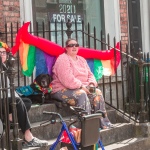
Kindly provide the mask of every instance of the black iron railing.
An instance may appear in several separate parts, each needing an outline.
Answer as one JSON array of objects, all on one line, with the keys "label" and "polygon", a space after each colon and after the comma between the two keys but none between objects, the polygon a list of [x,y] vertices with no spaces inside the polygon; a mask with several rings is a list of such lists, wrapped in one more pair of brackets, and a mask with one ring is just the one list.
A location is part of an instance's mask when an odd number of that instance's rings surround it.
[{"label": "black iron railing", "polygon": [[[120,46],[121,60],[120,65],[116,71],[116,75],[108,77],[104,76],[98,81],[100,90],[102,90],[106,103],[121,113],[122,113],[136,122],[145,122],[150,121],[150,113],[149,109],[150,103],[149,104],[150,92],[150,84],[149,53],[144,55],[140,49],[139,51],[139,55],[136,57],[131,56],[130,53],[134,48],[131,44],[130,47],[126,46],[126,50],[122,49],[122,43],[120,42],[121,48]],[[47,39],[59,44],[59,45],[64,46],[64,42],[66,39],[71,37],[76,38],[83,47],[86,47],[98,49],[110,49],[115,47],[116,42],[115,37],[112,41],[109,36],[110,35],[104,36],[103,32],[97,33],[96,28],[94,28],[92,32],[90,29],[90,24],[86,25],[87,29],[85,31],[85,26],[83,21],[79,26],[76,21],[73,25],[69,20],[66,24],[62,22],[60,23],[55,22],[53,23],[49,22],[45,24],[44,21],[42,24],[36,23],[36,29],[32,30],[30,25],[30,33]],[[13,61],[11,55],[9,62],[9,70],[4,74],[7,74],[11,82],[10,86],[12,99],[14,96],[13,92],[15,87],[27,85],[33,82],[34,78],[34,75],[30,78],[22,75],[21,70],[19,59],[19,54],[17,54],[15,68],[17,72],[15,76],[13,66],[11,65]],[[7,23],[5,26],[5,32],[1,34],[4,42],[9,43],[10,46],[13,46],[16,35],[19,28],[19,23],[14,26],[18,28],[14,30],[13,24],[11,24],[10,32],[6,31],[8,30]],[[18,136],[18,127],[16,115],[15,101],[13,101],[13,114],[14,126],[13,133],[14,141],[13,143],[16,147],[17,150],[20,145],[15,143],[15,142],[19,143]],[[9,135],[9,127],[8,112],[3,113],[1,108],[0,114],[3,119],[7,130],[6,134],[7,142],[10,142]],[[0,107],[6,110],[7,104],[2,105],[2,94],[0,97]],[[7,92],[6,87],[2,86],[1,90],[3,94]],[[3,73],[1,71],[1,83],[3,86],[5,79],[2,80]],[[2,138],[1,143],[2,150],[4,147]],[[5,144],[9,147],[10,144]],[[116,54],[117,49],[115,49]]]},{"label": "black iron railing", "polygon": [[[2,149],[2,150],[5,148],[8,150],[12,150],[10,149],[16,150],[14,149],[18,150],[22,149],[22,145],[19,138],[19,134],[17,117],[16,106],[16,101],[14,93],[15,88],[14,85],[14,81],[15,71],[14,66],[15,60],[11,53],[10,54],[9,52],[7,64],[8,62],[8,68],[3,64],[1,58],[0,61],[0,99],[0,118],[1,118],[4,125],[4,133],[5,133],[1,140],[1,145],[0,149]],[[13,141],[11,138],[10,129],[9,112],[9,107],[12,107],[12,111],[13,129]],[[12,102],[10,106],[9,98],[11,98],[11,99]]]}]

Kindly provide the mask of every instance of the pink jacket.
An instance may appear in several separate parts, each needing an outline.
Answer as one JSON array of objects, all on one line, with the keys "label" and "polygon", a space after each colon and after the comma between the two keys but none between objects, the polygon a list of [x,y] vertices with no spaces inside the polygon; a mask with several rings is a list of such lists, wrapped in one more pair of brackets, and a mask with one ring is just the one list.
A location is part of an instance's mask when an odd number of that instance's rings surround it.
[{"label": "pink jacket", "polygon": [[57,59],[54,66],[53,67],[53,71],[52,69],[53,75],[53,79],[52,83],[53,93],[54,93],[61,90],[66,88],[69,89],[76,89],[81,87],[81,85],[83,85],[88,86],[90,82],[94,83],[95,86],[97,86],[97,83],[93,74],[90,70],[90,69],[86,61],[83,57],[79,56],[77,56],[77,61],[74,61],[70,56],[65,53],[62,53]]}]

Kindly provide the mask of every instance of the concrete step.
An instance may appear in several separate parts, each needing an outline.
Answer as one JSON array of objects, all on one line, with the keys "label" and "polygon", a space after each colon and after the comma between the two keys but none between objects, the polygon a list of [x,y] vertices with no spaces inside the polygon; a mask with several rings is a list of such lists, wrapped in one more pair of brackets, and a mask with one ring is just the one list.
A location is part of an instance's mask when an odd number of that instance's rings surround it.
[{"label": "concrete step", "polygon": [[[63,109],[59,109],[54,105],[56,104],[45,104],[43,105],[33,105],[31,109],[28,113],[29,113],[29,118],[31,122],[32,128],[31,132],[32,130],[33,136],[34,136],[40,139],[48,140],[49,142],[49,146],[45,147],[37,148],[25,148],[28,150],[32,149],[33,150],[49,150],[50,145],[54,142],[54,140],[58,135],[60,131],[61,127],[61,123],[49,124],[45,126],[40,126],[40,124],[50,119],[50,116],[48,115],[43,114],[43,111],[56,112],[60,113],[64,119],[67,118],[68,118],[73,115],[73,113],[70,109],[69,107],[64,107]],[[130,123],[122,123],[118,122],[118,117],[116,111],[112,109],[108,109],[107,112],[108,115],[110,120],[114,125],[114,128],[102,130],[100,132],[101,141],[102,140],[104,145],[109,145],[113,143],[128,139],[134,137],[134,126]],[[21,132],[19,137],[23,139]],[[11,133],[11,137],[12,139],[12,135]],[[58,149],[59,150],[59,145],[58,148],[56,150]]]},{"label": "concrete step", "polygon": [[[106,145],[123,140],[129,138],[134,137],[134,126],[131,124],[123,123],[125,124],[120,124],[116,123],[118,124],[114,124],[114,128],[102,130],[100,132],[100,136],[104,144]],[[39,122],[37,123],[33,123],[32,126],[32,132],[34,136],[40,138],[40,139],[44,139],[48,140],[57,137],[61,129],[61,125],[60,123],[50,124],[49,124],[45,126],[41,126],[39,125],[43,122]]]},{"label": "concrete step", "polygon": [[32,105],[32,106],[28,113],[29,115],[29,119],[31,123],[43,121],[49,119],[49,115],[47,115],[43,114],[43,111],[56,112],[60,113],[62,116],[62,117],[69,116],[70,116],[74,113],[70,110],[72,109],[69,109],[69,106],[67,106],[62,109],[58,109],[55,104],[46,104],[42,105]]},{"label": "concrete step", "polygon": [[[116,124],[115,123],[114,128],[109,129],[105,130],[101,130],[100,132],[100,136],[102,141],[104,145],[110,144],[116,142],[120,143],[118,142],[121,140],[125,140],[132,137],[134,140],[134,133],[132,131],[133,127],[132,124],[129,124],[126,123],[122,124]],[[50,134],[46,132],[44,132],[48,130],[46,129],[44,129],[45,131],[41,130],[42,129],[38,129],[39,131],[37,134],[38,137],[42,139],[44,138],[45,139],[47,138],[48,134],[51,135],[52,133],[54,131],[50,131],[51,133],[51,134]],[[49,150],[50,146],[56,139],[57,138],[49,140],[47,139],[49,143],[49,146],[45,147],[37,148],[27,148],[27,150]],[[43,132],[43,136],[39,137],[40,134],[41,136],[41,133],[39,132]],[[36,134],[36,130],[34,131],[33,129],[33,133]],[[58,149],[59,150],[59,144],[56,149],[56,150]],[[107,150],[111,150],[113,149],[109,149]],[[127,133],[125,132],[128,131]],[[109,146],[104,146],[107,147]]]},{"label": "concrete step", "polygon": [[[43,114],[43,111],[56,112],[60,113],[62,116],[63,117],[69,116],[73,115],[73,113],[71,109],[70,110],[69,106],[65,107],[62,108],[64,109],[58,109],[55,104],[46,104],[42,105],[32,105],[32,106],[28,113],[29,115],[29,119],[31,123],[43,121],[49,119],[49,115],[47,115]],[[108,109],[107,111],[109,118],[112,123],[116,123],[118,121],[116,113],[116,111],[112,109]]]},{"label": "concrete step", "polygon": [[135,136],[134,133],[135,135],[134,125],[130,123],[116,123],[115,125],[114,123],[114,128],[110,129],[101,130],[100,133],[100,137],[104,145],[106,145],[121,141],[126,139],[131,138]]},{"label": "concrete step", "polygon": [[[118,142],[115,143],[107,146],[105,146],[105,150],[150,150],[150,138],[131,138]],[[100,150],[100,148],[98,149]]]},{"label": "concrete step", "polygon": [[[100,132],[100,137],[104,145],[113,144],[111,143],[117,142],[121,140],[124,140],[129,138],[134,137],[133,129],[133,125],[131,124],[123,123],[125,124],[114,124],[114,128],[102,130]],[[32,132],[34,136],[39,138],[40,139],[48,140],[52,139],[57,138],[58,135],[61,129],[61,124],[59,123],[54,124],[50,124],[46,126],[40,126],[38,125],[42,122],[37,122],[39,123],[33,123],[32,126],[33,127]]]}]

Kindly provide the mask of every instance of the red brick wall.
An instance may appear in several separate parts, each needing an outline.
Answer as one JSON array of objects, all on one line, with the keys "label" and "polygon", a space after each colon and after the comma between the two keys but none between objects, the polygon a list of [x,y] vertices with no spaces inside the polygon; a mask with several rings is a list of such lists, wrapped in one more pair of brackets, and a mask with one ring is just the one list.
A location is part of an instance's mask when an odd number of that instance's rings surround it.
[{"label": "red brick wall", "polygon": [[120,22],[121,28],[120,26],[121,31],[121,35],[122,47],[123,51],[125,51],[126,45],[128,42],[128,20],[127,5],[127,0],[120,0]]},{"label": "red brick wall", "polygon": [[[5,32],[5,21],[7,24],[7,32],[11,32],[11,22],[13,27],[13,32],[16,32],[17,30],[17,24],[15,23],[20,22],[20,7],[19,0],[0,0],[0,32],[4,32],[3,33]],[[5,38],[5,34],[3,34],[4,35],[0,37],[0,39],[1,39]],[[8,36],[9,36],[7,40],[7,41],[11,41],[9,34]]]},{"label": "red brick wall", "polygon": [[2,32],[2,29],[4,25],[3,16],[3,7],[2,0],[0,0],[0,32]]}]

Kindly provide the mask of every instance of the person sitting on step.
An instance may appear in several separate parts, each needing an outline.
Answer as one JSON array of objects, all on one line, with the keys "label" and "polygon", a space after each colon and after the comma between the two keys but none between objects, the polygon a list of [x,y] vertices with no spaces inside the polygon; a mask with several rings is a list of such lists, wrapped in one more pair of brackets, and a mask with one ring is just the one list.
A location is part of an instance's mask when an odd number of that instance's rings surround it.
[{"label": "person sitting on step", "polygon": [[94,93],[91,93],[89,89],[90,87],[92,90],[92,86],[94,87],[93,88],[98,86],[98,85],[93,74],[90,69],[86,61],[83,57],[77,55],[79,45],[75,39],[68,39],[66,42],[66,52],[60,55],[57,59],[54,65],[52,70],[53,74],[53,81],[51,82],[52,86],[52,95],[51,93],[52,98],[64,101],[66,101],[68,104],[83,108],[84,109],[89,113],[87,114],[91,114],[92,109],[92,105],[95,111],[100,110],[103,112],[105,117],[101,119],[101,124],[103,129],[108,128],[113,126],[109,120],[107,116],[107,114],[105,106],[105,102],[101,91],[97,88],[96,88]]},{"label": "person sitting on step", "polygon": [[[31,126],[28,115],[27,111],[30,109],[32,103],[31,103],[30,99],[26,98],[23,99],[23,100],[19,97],[17,93],[15,91],[16,105],[18,121],[20,127],[22,132],[24,135],[24,139],[23,146],[28,147],[36,147],[47,146],[48,144],[48,142],[44,140],[41,140],[33,136],[33,134],[31,132]],[[2,60],[3,66],[5,66],[5,63],[7,59],[7,55],[9,52],[10,51],[6,43],[0,42],[0,56]],[[9,120],[12,121],[12,111],[11,107],[12,103],[12,98],[10,98],[10,91],[8,91],[8,95],[9,107]],[[6,70],[6,67],[5,68]],[[8,81],[9,83],[9,80]]]}]

